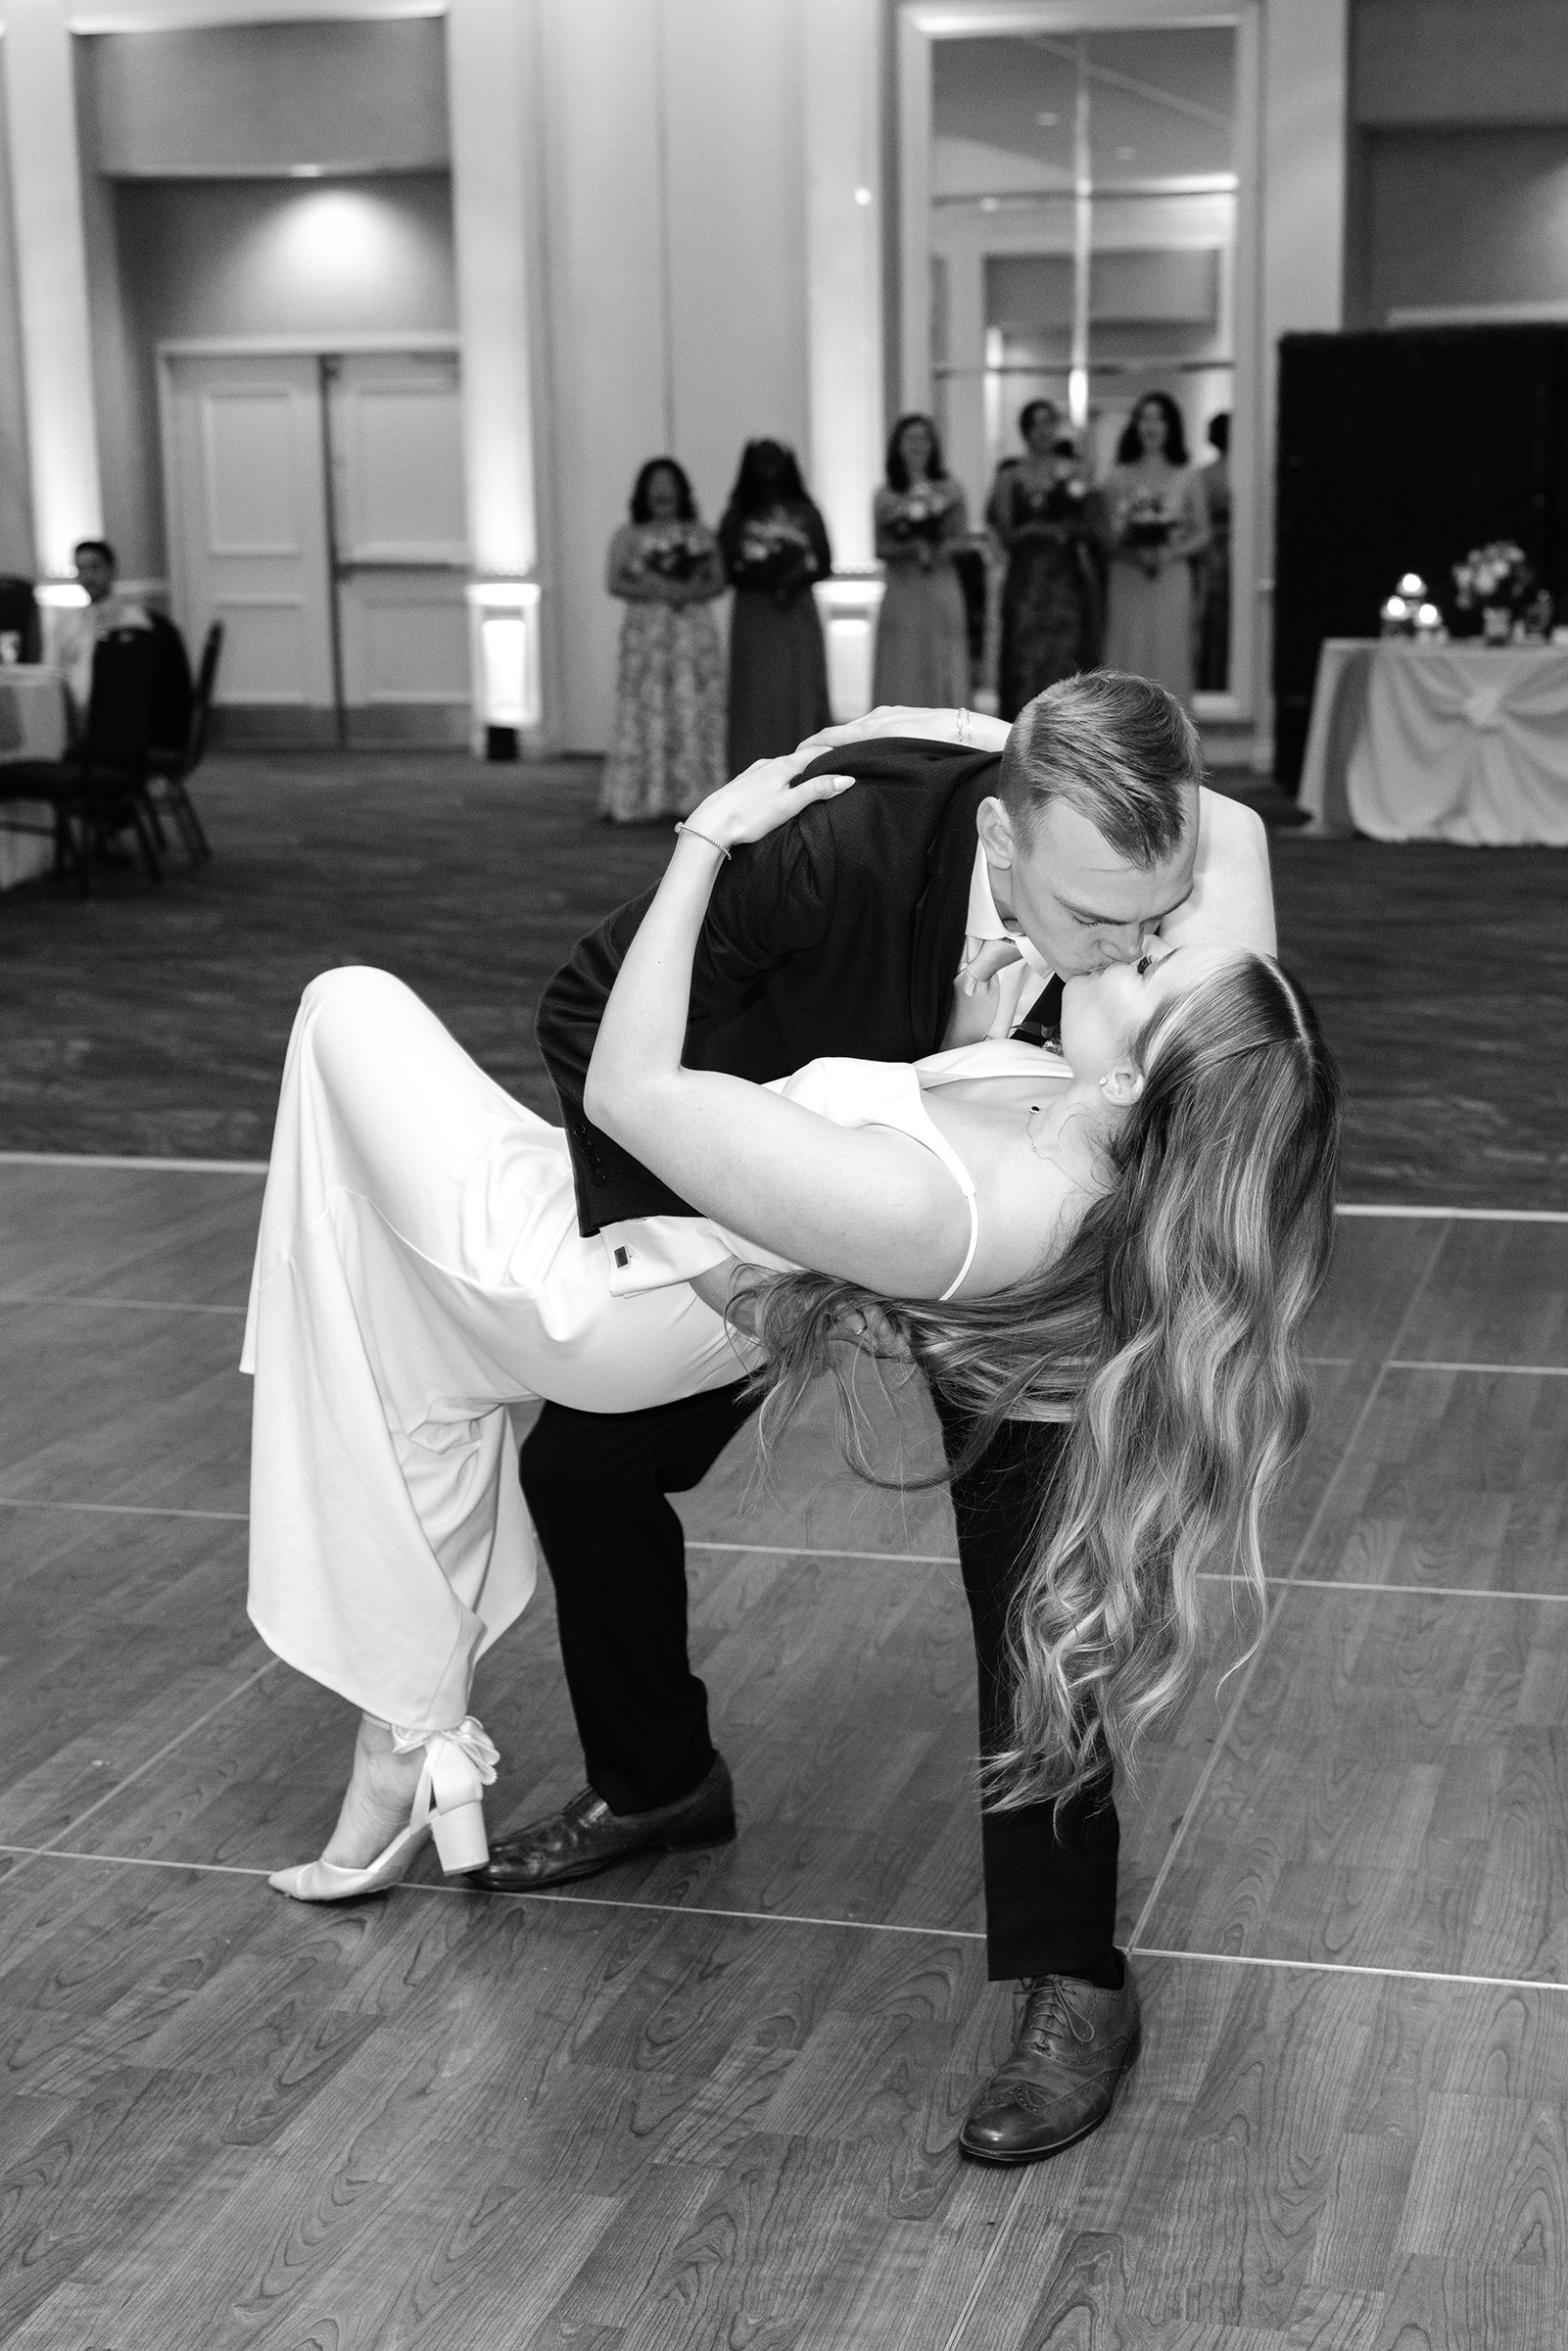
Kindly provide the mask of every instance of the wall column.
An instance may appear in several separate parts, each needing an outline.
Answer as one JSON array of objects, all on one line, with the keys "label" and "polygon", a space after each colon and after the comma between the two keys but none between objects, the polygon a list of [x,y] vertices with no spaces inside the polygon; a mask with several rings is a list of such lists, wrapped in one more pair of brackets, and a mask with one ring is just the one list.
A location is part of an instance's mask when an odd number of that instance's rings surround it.
[{"label": "wall column", "polygon": [[[1266,577],[1273,571],[1275,431],[1279,338],[1290,331],[1339,330],[1343,323],[1346,169],[1348,141],[1348,0],[1265,0],[1263,13],[1261,293],[1262,365],[1260,391],[1259,532]],[[1271,579],[1260,602],[1257,677],[1259,726],[1271,740]],[[1268,744],[1259,752],[1266,763]]]},{"label": "wall column", "polygon": [[103,533],[88,285],[71,51],[65,0],[9,0],[5,13],[5,82],[34,536],[37,560],[45,576],[70,577],[74,543]]},{"label": "wall column", "polygon": [[806,222],[809,339],[810,480],[829,526],[840,569],[862,569],[873,561],[870,499],[880,474],[883,408],[881,352],[881,223],[879,24],[876,0],[804,0],[803,112],[806,148]]},{"label": "wall column", "polygon": [[468,526],[474,581],[470,591],[476,749],[482,747],[488,726],[513,730],[535,751],[550,742],[559,706],[552,674],[553,618],[547,593],[548,517],[541,515],[536,459],[541,402],[546,396],[537,326],[542,247],[538,200],[537,14],[535,0],[451,0],[446,22],[458,323],[460,331]]},{"label": "wall column", "polygon": [[826,629],[832,705],[836,719],[856,716],[870,704],[873,637],[882,584],[868,576],[875,560],[871,502],[881,473],[883,411],[881,349],[881,156],[879,26],[877,0],[803,0],[802,112],[804,124],[811,483],[830,529],[837,573],[861,576],[828,582],[817,594]]}]

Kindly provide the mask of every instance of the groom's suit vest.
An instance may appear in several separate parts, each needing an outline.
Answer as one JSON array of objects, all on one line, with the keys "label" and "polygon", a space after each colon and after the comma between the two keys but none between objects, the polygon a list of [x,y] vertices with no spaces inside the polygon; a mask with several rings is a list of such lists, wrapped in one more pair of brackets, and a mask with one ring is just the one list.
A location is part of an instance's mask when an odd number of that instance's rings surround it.
[{"label": "groom's suit vest", "polygon": [[[766,1082],[824,1055],[909,1062],[938,1048],[949,1016],[953,979],[961,955],[976,845],[975,817],[980,800],[998,790],[998,757],[924,742],[883,740],[856,744],[823,757],[810,772],[853,774],[857,788],[838,800],[815,804],[796,822],[735,853],[717,877],[695,962],[685,1055],[688,1064]],[[582,941],[544,990],[537,1022],[537,1039],[558,1095],[569,1136],[581,1230],[648,1215],[696,1213],[584,1117],[583,1089],[594,1037],[612,984],[653,893],[621,907]]]}]

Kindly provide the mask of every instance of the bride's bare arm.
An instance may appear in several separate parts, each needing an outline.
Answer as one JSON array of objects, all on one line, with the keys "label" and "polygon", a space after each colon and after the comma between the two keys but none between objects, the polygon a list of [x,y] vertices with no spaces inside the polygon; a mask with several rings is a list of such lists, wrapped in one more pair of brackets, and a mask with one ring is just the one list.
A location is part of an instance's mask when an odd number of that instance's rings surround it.
[{"label": "bride's bare arm", "polygon": [[968,1246],[969,1213],[949,1174],[933,1155],[906,1137],[879,1128],[846,1128],[741,1079],[682,1067],[692,959],[722,851],[761,839],[809,805],[848,788],[843,778],[793,779],[805,761],[800,755],[762,763],[703,802],[678,842],[669,868],[624,961],[598,1030],[583,1099],[588,1117],[694,1207],[749,1239],[798,1264],[900,1295],[938,1296],[957,1271]]}]

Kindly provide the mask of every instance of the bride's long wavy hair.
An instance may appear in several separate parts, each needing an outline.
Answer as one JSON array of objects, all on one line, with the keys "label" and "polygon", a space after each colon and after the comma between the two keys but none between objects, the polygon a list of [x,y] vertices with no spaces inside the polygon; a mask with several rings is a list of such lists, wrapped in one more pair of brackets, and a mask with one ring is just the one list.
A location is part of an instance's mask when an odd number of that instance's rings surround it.
[{"label": "bride's long wavy hair", "polygon": [[1339,1080],[1307,998],[1272,959],[1239,952],[1162,1004],[1131,1043],[1144,1089],[1105,1141],[1105,1182],[1059,1259],[1003,1293],[945,1303],[892,1300],[816,1273],[761,1275],[737,1293],[732,1319],[763,1351],[764,1435],[791,1413],[819,1372],[836,1379],[847,1455],[862,1473],[873,1474],[858,1428],[852,1380],[868,1330],[885,1332],[974,1423],[965,1463],[974,1463],[1006,1419],[1067,1420],[1069,1431],[1037,1515],[1032,1563],[1021,1581],[1012,1615],[1014,1711],[1011,1741],[984,1761],[988,1800],[1004,1808],[1074,1792],[1112,1765],[1129,1767],[1142,1733],[1176,1704],[1201,1654],[1200,1569],[1240,1572],[1259,1613],[1265,1597],[1259,1527],[1271,1491],[1305,1432],[1308,1408],[1298,1338],[1330,1258],[1340,1116]]}]

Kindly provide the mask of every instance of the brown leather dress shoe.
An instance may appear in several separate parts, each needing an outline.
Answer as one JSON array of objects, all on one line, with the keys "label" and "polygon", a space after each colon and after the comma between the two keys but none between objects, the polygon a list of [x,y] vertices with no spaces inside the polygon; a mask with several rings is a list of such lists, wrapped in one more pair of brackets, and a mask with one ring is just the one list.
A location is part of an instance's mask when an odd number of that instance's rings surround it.
[{"label": "brown leather dress shoe", "polygon": [[704,1779],[689,1796],[675,1802],[635,1814],[617,1816],[592,1787],[585,1789],[557,1814],[535,1823],[514,1836],[492,1843],[489,1864],[470,1875],[468,1882],[478,1889],[500,1892],[531,1892],[588,1877],[640,1853],[718,1844],[735,1839],[736,1827],[732,1782],[724,1758],[717,1756]]},{"label": "brown leather dress shoe", "polygon": [[1130,1967],[1125,1962],[1123,1987],[1111,1991],[1070,1976],[1050,1976],[1025,1980],[1026,2000],[1022,2025],[1012,2051],[974,2102],[960,2135],[961,2151],[974,2160],[1005,2165],[1042,2160],[1068,2148],[1096,2129],[1110,2112],[1118,2079],[1137,2054],[1140,2032],[1139,2004]]}]

